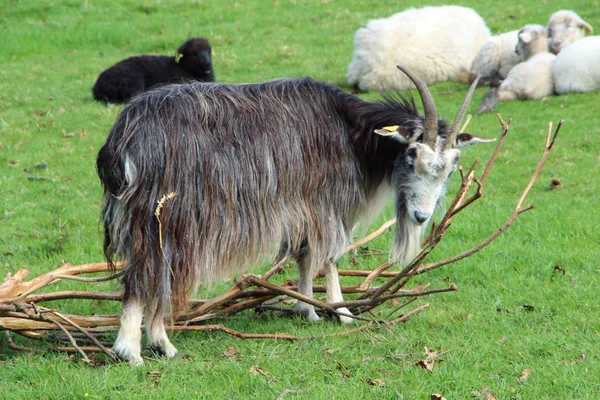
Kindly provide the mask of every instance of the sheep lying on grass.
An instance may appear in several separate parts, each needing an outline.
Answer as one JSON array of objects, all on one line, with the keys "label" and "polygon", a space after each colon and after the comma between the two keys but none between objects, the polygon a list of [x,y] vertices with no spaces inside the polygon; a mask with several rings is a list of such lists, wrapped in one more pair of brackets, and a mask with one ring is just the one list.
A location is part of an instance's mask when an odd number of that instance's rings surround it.
[{"label": "sheep lying on grass", "polygon": [[546,28],[540,25],[527,25],[517,32],[519,40],[515,50],[527,60],[518,64],[510,70],[505,80],[497,87],[493,87],[484,97],[480,106],[477,110],[477,114],[492,110],[499,101],[530,99],[536,99],[553,94],[554,88],[552,73],[552,65],[556,57],[548,51],[548,37]]},{"label": "sheep lying on grass", "polygon": [[[523,56],[516,53],[515,48],[518,42],[518,30],[508,32],[493,36],[487,41],[483,45],[479,50],[471,65],[471,81],[477,73],[481,75],[480,83],[490,82],[506,78],[510,70],[516,65],[524,61]],[[592,31],[592,27],[572,10],[562,10],[554,13],[550,16],[548,23],[548,34],[550,38],[550,51],[556,54],[563,48],[580,39]]]},{"label": "sheep lying on grass", "polygon": [[175,57],[169,56],[143,55],[128,58],[108,68],[100,74],[92,90],[95,100],[112,103],[124,103],[134,96],[154,87],[170,83],[180,83],[193,80],[212,82],[214,78],[211,55],[211,46],[205,38],[191,38],[181,45]]},{"label": "sheep lying on grass", "polygon": [[592,26],[582,19],[578,14],[573,11],[567,10],[561,10],[552,14],[549,19],[547,27],[548,29],[550,51],[557,54],[564,48],[584,37],[586,33],[592,33]]},{"label": "sheep lying on grass", "polygon": [[600,36],[590,36],[571,44],[560,52],[557,56],[552,68],[555,90],[557,94],[563,94],[571,92],[588,92],[600,89]]},{"label": "sheep lying on grass", "polygon": [[524,57],[516,53],[515,49],[518,42],[518,30],[508,32],[493,36],[487,41],[483,45],[479,50],[470,67],[471,74],[470,78],[471,82],[477,74],[481,75],[480,83],[490,82],[496,80],[506,78],[510,70],[516,65],[525,60]]},{"label": "sheep lying on grass", "polygon": [[412,71],[428,84],[440,81],[456,80],[466,82],[469,78],[469,69],[474,57],[481,46],[489,37],[489,30],[481,17],[473,9],[457,6],[442,6],[438,7],[426,7],[418,9],[411,8],[387,18],[368,21],[366,28],[360,28],[355,35],[355,49],[346,75],[350,85],[363,91],[373,90],[380,91],[393,89],[402,90],[415,87],[407,77],[397,73],[396,65],[400,64]]}]

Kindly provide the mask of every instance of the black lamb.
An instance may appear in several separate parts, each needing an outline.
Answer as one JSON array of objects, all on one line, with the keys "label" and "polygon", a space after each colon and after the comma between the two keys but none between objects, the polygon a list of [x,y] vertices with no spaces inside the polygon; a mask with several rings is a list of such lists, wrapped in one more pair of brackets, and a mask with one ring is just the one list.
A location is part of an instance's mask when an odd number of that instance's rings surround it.
[{"label": "black lamb", "polygon": [[214,82],[211,53],[211,47],[207,39],[201,38],[191,38],[181,45],[175,57],[169,56],[143,55],[131,57],[117,63],[102,72],[98,78],[92,90],[95,100],[112,103],[124,103],[136,95],[155,87],[171,83],[181,83],[195,80],[209,82]]}]

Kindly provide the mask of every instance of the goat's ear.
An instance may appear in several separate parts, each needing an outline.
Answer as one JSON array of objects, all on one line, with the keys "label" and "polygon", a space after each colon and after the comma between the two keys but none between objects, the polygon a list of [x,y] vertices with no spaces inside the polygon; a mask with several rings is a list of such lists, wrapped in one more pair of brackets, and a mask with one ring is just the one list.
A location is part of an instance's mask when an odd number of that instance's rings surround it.
[{"label": "goat's ear", "polygon": [[379,135],[391,138],[396,140],[402,143],[408,143],[410,140],[410,133],[407,127],[401,126],[388,126],[380,129],[376,129],[373,131]]},{"label": "goat's ear", "polygon": [[461,133],[457,135],[456,143],[456,147],[459,148],[481,143],[487,143],[495,141],[497,139],[488,139],[467,133]]}]

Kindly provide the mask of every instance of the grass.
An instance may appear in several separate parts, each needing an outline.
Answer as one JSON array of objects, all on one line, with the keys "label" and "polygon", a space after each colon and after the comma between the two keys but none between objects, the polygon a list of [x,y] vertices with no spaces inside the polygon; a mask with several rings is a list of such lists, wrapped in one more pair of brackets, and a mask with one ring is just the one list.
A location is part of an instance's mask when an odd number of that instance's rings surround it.
[{"label": "grass", "polygon": [[[441,287],[446,279],[460,285],[460,292],[429,297],[431,307],[404,325],[338,337],[324,336],[347,329],[328,322],[314,324],[298,319],[248,313],[226,321],[229,327],[247,332],[285,332],[320,338],[299,343],[237,340],[220,333],[174,333],[173,343],[191,357],[173,360],[155,359],[134,370],[123,363],[91,368],[61,354],[47,353],[40,355],[11,352],[0,340],[0,398],[224,398],[357,399],[424,399],[437,392],[450,399],[470,398],[473,391],[488,392],[501,399],[599,399],[600,309],[596,296],[599,283],[600,211],[596,204],[600,186],[597,176],[600,160],[600,92],[502,104],[496,109],[514,120],[508,141],[488,183],[484,199],[466,215],[462,215],[432,257],[441,258],[464,249],[495,230],[511,212],[540,155],[548,121],[567,120],[556,147],[529,198],[535,209],[521,216],[508,232],[480,253],[453,266],[424,275],[420,280]],[[102,260],[99,217],[101,190],[95,171],[95,157],[120,108],[94,103],[90,90],[99,72],[122,58],[141,53],[171,54],[187,36],[207,36],[214,45],[217,80],[225,82],[248,82],[307,75],[346,88],[344,74],[352,53],[353,33],[369,19],[387,16],[404,8],[442,2],[326,1],[132,1],[6,0],[0,4],[0,184],[0,276],[27,267],[36,275],[54,268],[64,260],[74,264]],[[544,23],[556,9],[573,9],[593,25],[600,25],[600,2],[557,0],[550,5],[530,0],[497,2],[490,5],[471,0],[455,1],[478,10],[494,32],[516,29],[527,23]],[[466,89],[461,83],[440,83],[431,87],[441,115],[451,120]],[[470,126],[471,132],[493,137],[501,132],[494,114],[475,117]],[[425,356],[424,347],[446,352],[431,373],[413,365]],[[117,312],[119,307],[87,302],[60,305],[74,312]],[[478,158],[486,159],[492,148],[479,147],[464,152],[463,166]],[[547,187],[552,177],[558,177],[563,185],[552,192]],[[373,247],[388,249],[390,236],[379,239]],[[239,351],[234,358],[222,355],[230,346]],[[523,384],[517,381],[525,368],[532,370]],[[476,92],[473,109],[486,91],[483,87]],[[366,94],[365,99],[377,99],[377,94]]]}]

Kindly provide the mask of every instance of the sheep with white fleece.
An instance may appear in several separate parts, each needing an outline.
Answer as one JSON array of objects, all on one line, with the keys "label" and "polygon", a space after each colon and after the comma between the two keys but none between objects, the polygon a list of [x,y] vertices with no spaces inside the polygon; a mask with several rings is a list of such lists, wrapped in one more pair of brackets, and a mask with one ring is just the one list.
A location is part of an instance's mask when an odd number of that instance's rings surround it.
[{"label": "sheep with white fleece", "polygon": [[600,89],[600,36],[589,36],[569,45],[558,54],[552,68],[555,90],[556,94],[563,94],[571,92],[588,92]]},{"label": "sheep with white fleece", "polygon": [[[471,65],[471,80],[477,74],[481,75],[480,83],[497,79],[504,79],[508,76],[508,72],[516,65],[524,60],[523,56],[516,53],[515,48],[518,42],[518,29],[490,37],[479,50]],[[592,27],[572,10],[561,10],[552,14],[548,21],[547,27],[550,38],[550,51],[556,54],[563,48],[580,39],[592,31]]]},{"label": "sheep with white fleece", "polygon": [[506,78],[510,70],[516,65],[524,61],[524,56],[516,53],[515,49],[518,42],[518,30],[512,31],[493,36],[487,41],[483,45],[479,50],[470,67],[472,81],[477,74],[481,75],[480,83]]},{"label": "sheep with white fleece", "polygon": [[519,30],[518,35],[519,40],[516,49],[517,53],[523,55],[526,61],[518,64],[510,70],[505,80],[497,87],[493,87],[484,97],[480,106],[477,111],[478,114],[483,112],[492,110],[499,101],[535,99],[554,94],[554,86],[552,72],[552,65],[556,57],[548,51],[548,37],[546,28],[540,25],[526,25],[526,26]]},{"label": "sheep with white fleece", "polygon": [[369,21],[365,27],[358,30],[355,35],[355,48],[347,73],[348,82],[352,86],[364,91],[402,90],[414,87],[413,83],[406,77],[397,73],[396,65],[400,64],[416,74],[427,84],[442,81],[454,80],[467,82],[469,78],[469,70],[474,57],[481,46],[489,37],[489,30],[484,21],[473,9],[457,6],[432,6],[417,9],[411,8],[386,18]]},{"label": "sheep with white fleece", "polygon": [[583,38],[586,33],[591,33],[593,30],[592,26],[581,18],[578,14],[570,10],[561,10],[552,14],[549,19],[547,27],[548,30],[550,51],[556,54],[560,53],[562,49]]}]

